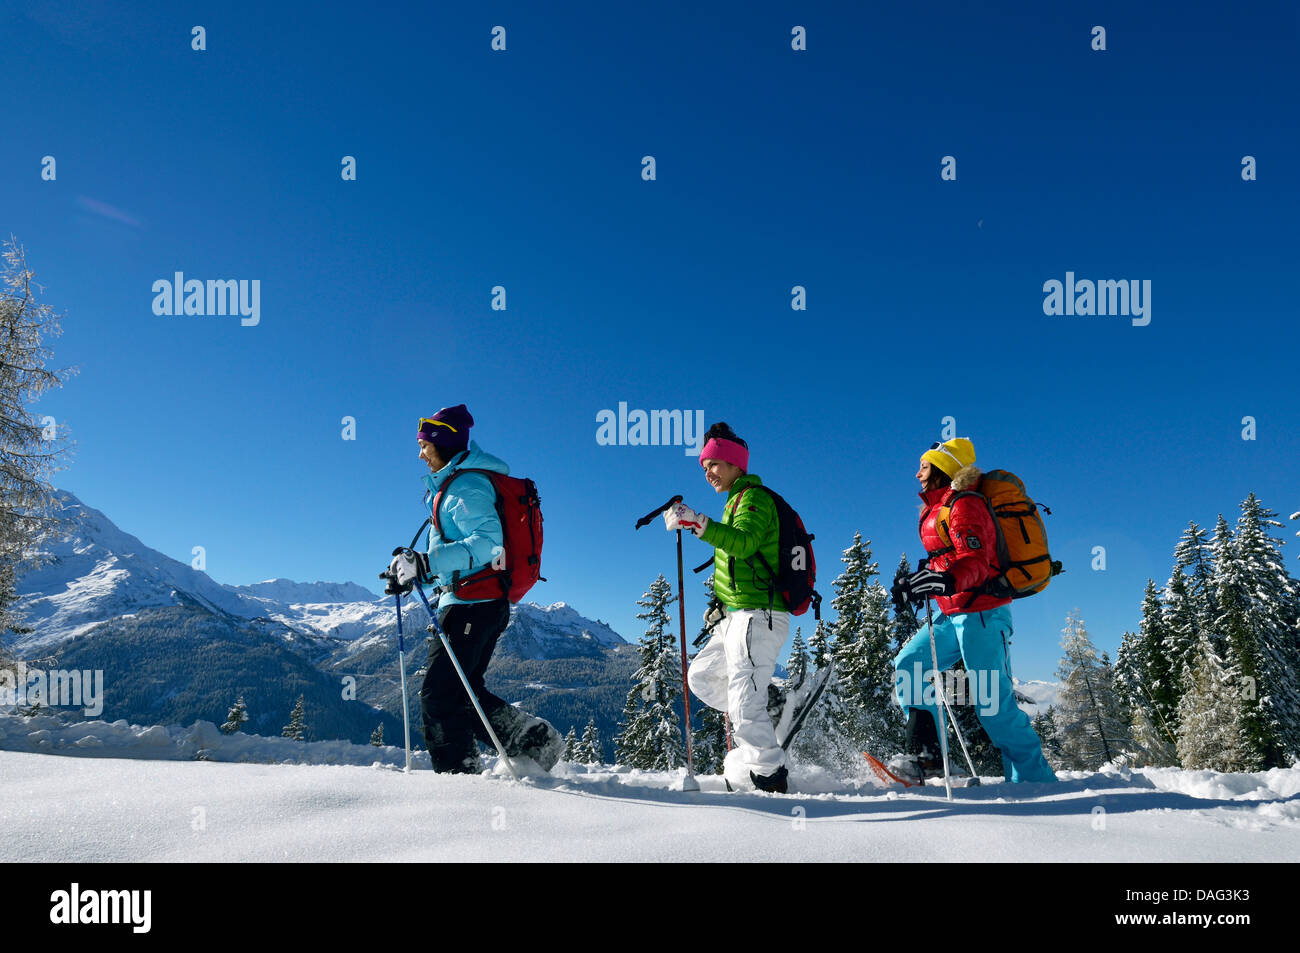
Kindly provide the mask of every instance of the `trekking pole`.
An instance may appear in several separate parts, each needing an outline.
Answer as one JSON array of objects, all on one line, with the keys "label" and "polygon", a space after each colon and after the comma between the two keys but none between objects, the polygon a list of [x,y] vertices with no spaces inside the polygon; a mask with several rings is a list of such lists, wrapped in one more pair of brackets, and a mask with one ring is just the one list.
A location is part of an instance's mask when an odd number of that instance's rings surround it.
[{"label": "trekking pole", "polygon": [[[699,791],[699,785],[694,775],[693,762],[692,726],[689,703],[689,694],[685,615],[684,608],[684,581],[682,539],[682,532],[679,526],[676,532],[679,614],[680,624],[685,741],[687,761],[687,776],[683,783],[683,791]],[[639,530],[675,504],[683,501],[681,494],[672,497],[664,504],[652,510],[637,521],[635,529]]]},{"label": "trekking pole", "polygon": [[963,735],[956,718],[955,713],[945,691],[941,696],[952,728],[958,740],[970,772],[971,780],[969,784],[973,786],[979,782],[979,777],[976,772]]},{"label": "trekking pole", "polygon": [[699,790],[698,782],[694,780],[693,761],[693,745],[692,741],[693,731],[689,702],[688,669],[684,604],[684,587],[682,537],[682,532],[679,527],[676,534],[679,593],[678,597],[680,625],[684,716],[685,716],[684,729],[686,744],[688,776],[682,790]]},{"label": "trekking pole", "polygon": [[414,587],[429,614],[430,624],[426,630],[437,634],[465,689],[500,757],[514,780],[520,780],[504,748],[489,721],[466,676],[450,644],[449,640],[437,622],[435,614],[421,586],[417,581]]},{"label": "trekking pole", "polygon": [[401,678],[404,724],[405,762],[405,772],[409,773],[411,769],[411,755],[409,721],[409,704],[406,683],[406,676],[404,662],[404,640],[402,623],[401,594],[395,592],[395,597],[397,616],[397,631],[399,639],[399,663]]},{"label": "trekking pole", "polygon": [[[937,708],[939,719],[938,731],[944,770],[944,777],[947,799],[952,801],[952,791],[949,766],[947,739],[947,733],[944,715],[946,704],[946,698]],[[933,626],[930,600],[928,596],[926,600],[927,616],[927,625],[932,655],[932,683],[937,691],[942,691],[939,681],[939,672],[937,662],[937,649]]]}]

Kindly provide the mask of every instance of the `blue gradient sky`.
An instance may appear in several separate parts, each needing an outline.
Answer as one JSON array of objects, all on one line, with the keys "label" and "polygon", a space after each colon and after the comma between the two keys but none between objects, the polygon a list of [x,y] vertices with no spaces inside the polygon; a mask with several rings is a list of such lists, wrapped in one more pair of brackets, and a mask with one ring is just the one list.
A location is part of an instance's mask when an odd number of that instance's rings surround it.
[{"label": "blue gradient sky", "polygon": [[[722,507],[681,448],[598,446],[595,415],[608,407],[700,409],[732,424],[752,445],[752,469],[795,503],[816,535],[825,594],[855,530],[870,539],[887,578],[903,551],[918,557],[913,472],[947,415],[975,441],[981,465],[1014,469],[1053,510],[1049,536],[1068,573],[1016,609],[1015,670],[1022,679],[1051,677],[1066,612],[1077,605],[1099,645],[1112,650],[1135,623],[1146,577],[1167,579],[1175,539],[1190,518],[1208,525],[1252,491],[1284,515],[1299,507],[1296,428],[1297,7],[1279,2],[1232,6],[1011,3],[994,12],[964,4],[659,4],[616,12],[601,3],[408,5],[406,13],[344,5],[19,3],[0,14],[8,88],[6,149],[0,150],[0,235],[16,234],[65,324],[56,359],[81,373],[35,408],[67,425],[78,446],[57,481],[149,544],[184,561],[201,544],[215,579],[239,585],[277,576],[368,584],[422,518],[416,418],[463,401],[476,416],[475,439],[540,485],[548,533],[541,601],[565,601],[636,639],[635,602],[657,572],[676,573],[673,541],[659,526],[633,533],[634,519],[673,492],[715,517]],[[154,316],[152,283],[178,271],[190,277],[260,279],[262,319]],[[1044,316],[1042,283],[1065,275],[1152,280],[1152,319]],[[692,635],[703,605],[696,576],[686,598]],[[1258,158],[1259,181],[1241,181],[1242,156]],[[1089,49],[1093,24],[1108,28],[1106,52]],[[358,181],[340,180],[342,156],[357,157]],[[790,310],[792,286],[807,287],[808,311]],[[942,156],[956,156],[958,180],[940,181]],[[656,156],[658,181],[641,180],[641,156]],[[789,48],[795,23],[808,29],[808,51]],[[492,286],[507,288],[508,311],[490,310]],[[189,49],[193,25],[207,27],[207,51]],[[496,24],[507,27],[506,53],[488,47]],[[57,181],[41,181],[42,156],[57,158]],[[1106,547],[1107,571],[1090,571],[1093,546]],[[340,439],[344,415],[357,418],[357,440]],[[1243,416],[1257,418],[1257,440],[1241,439]],[[688,566],[710,552],[688,538]]]}]

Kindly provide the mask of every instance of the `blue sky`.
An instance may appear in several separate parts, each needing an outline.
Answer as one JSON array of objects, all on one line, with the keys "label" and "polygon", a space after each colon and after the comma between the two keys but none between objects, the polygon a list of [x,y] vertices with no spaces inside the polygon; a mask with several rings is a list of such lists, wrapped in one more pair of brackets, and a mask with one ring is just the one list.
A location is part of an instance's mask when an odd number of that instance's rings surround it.
[{"label": "blue sky", "polygon": [[[0,15],[10,87],[7,148],[0,152],[0,234],[17,236],[65,325],[56,360],[81,372],[34,408],[68,426],[77,453],[57,481],[149,544],[184,561],[201,544],[211,576],[233,585],[280,577],[376,584],[376,573],[422,519],[417,417],[463,401],[476,416],[475,439],[539,484],[547,522],[542,601],[565,601],[636,639],[635,601],[658,572],[675,575],[674,542],[659,526],[633,533],[634,519],[674,492],[715,517],[722,507],[681,447],[599,446],[596,419],[602,409],[693,409],[729,422],[751,443],[751,468],[795,504],[816,536],[825,594],[855,531],[870,539],[887,578],[903,551],[917,558],[915,462],[951,415],[986,467],[1012,468],[1051,509],[1049,539],[1068,573],[1014,609],[1016,675],[1050,678],[1066,613],[1077,606],[1103,649],[1135,625],[1145,579],[1167,580],[1175,540],[1190,518],[1208,526],[1252,491],[1284,516],[1300,506],[1291,472],[1300,453],[1296,423],[1297,10],[1281,2],[1236,7],[1006,4],[995,13],[969,5],[661,4],[616,12],[596,3],[415,6],[402,13],[342,6],[20,3]],[[179,271],[192,278],[260,280],[260,323],[244,328],[237,317],[154,315],[152,284]],[[1043,282],[1078,278],[1151,280],[1151,324],[1139,328],[1122,316],[1045,316]],[[687,583],[691,635],[703,606],[697,577]],[[807,50],[790,49],[792,26],[807,27]],[[941,157],[956,157],[957,180],[940,180]],[[791,311],[793,286],[806,287],[807,311]],[[207,50],[190,49],[193,25],[206,27]],[[1091,571],[1093,546],[1106,547],[1106,571]],[[1245,155],[1257,158],[1258,180],[1241,180]],[[495,25],[506,27],[506,52],[490,50]],[[356,182],[339,176],[346,155],[357,158]],[[1107,50],[1090,49],[1096,24],[1106,27]],[[641,179],[644,155],[656,157],[656,181]],[[45,155],[56,157],[57,180],[40,178]],[[1256,418],[1256,440],[1242,440],[1242,417]],[[343,417],[355,417],[357,440],[342,440]],[[507,310],[491,310],[496,285],[506,288]],[[688,538],[688,566],[710,552]]]}]

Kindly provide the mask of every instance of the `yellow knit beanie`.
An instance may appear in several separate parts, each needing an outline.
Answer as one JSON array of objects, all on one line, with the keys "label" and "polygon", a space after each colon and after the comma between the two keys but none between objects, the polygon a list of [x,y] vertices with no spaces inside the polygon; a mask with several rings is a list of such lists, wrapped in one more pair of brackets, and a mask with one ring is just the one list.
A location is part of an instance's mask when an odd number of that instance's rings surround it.
[{"label": "yellow knit beanie", "polygon": [[946,442],[936,443],[922,455],[922,460],[927,461],[947,475],[951,479],[961,468],[975,464],[976,457],[973,444],[968,438],[958,437]]}]

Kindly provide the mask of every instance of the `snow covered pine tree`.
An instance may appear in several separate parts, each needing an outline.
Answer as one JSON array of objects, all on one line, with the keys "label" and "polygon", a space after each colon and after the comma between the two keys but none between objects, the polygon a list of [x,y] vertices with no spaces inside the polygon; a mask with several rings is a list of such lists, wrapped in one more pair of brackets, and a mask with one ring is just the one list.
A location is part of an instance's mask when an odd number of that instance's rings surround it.
[{"label": "snow covered pine tree", "polygon": [[669,628],[670,619],[667,608],[675,599],[669,582],[660,573],[637,604],[646,610],[635,617],[647,621],[648,626],[638,645],[640,665],[634,676],[634,686],[628,693],[621,722],[621,729],[615,740],[616,762],[630,767],[659,770],[672,770],[685,765],[684,743],[677,711],[681,689],[680,658],[676,641]]},{"label": "snow covered pine tree", "polygon": [[220,727],[220,731],[225,734],[231,734],[239,732],[244,724],[249,720],[244,699],[241,695],[235,704],[229,709],[226,721]]},{"label": "snow covered pine tree", "polygon": [[300,694],[292,711],[289,723],[282,729],[282,737],[290,738],[299,741],[304,741],[306,735],[305,712],[305,701],[304,696]]}]

